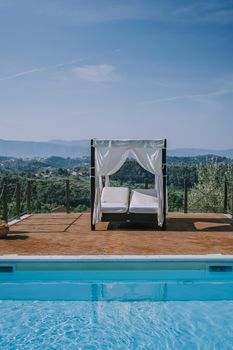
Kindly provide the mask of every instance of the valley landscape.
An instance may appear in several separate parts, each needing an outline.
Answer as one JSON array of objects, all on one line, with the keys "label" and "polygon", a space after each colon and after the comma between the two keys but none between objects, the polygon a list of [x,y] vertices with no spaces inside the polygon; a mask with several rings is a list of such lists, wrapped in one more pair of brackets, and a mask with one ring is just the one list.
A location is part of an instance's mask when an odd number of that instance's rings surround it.
[{"label": "valley landscape", "polygon": [[[5,141],[5,147],[1,151],[4,156],[0,156],[0,185],[2,189],[4,185],[9,187],[8,197],[12,199],[10,207],[10,216],[15,218],[16,208],[14,201],[14,187],[19,182],[24,195],[29,179],[32,186],[32,210],[36,213],[44,213],[53,211],[57,208],[61,210],[66,207],[66,182],[69,178],[71,210],[75,212],[90,210],[90,153],[88,140],[72,141],[74,142],[58,141],[43,143],[15,141]],[[214,212],[222,212],[224,204],[224,187],[227,180],[228,183],[228,207],[230,211],[231,199],[230,195],[233,182],[233,159],[218,155],[223,154],[230,155],[232,151],[216,151],[192,149],[178,149],[168,151],[167,165],[168,205],[170,211],[184,211],[184,181],[187,182],[189,193],[189,210],[193,211]],[[126,186],[130,188],[144,188],[146,182],[150,189],[154,182],[153,175],[143,169],[133,159],[128,159],[121,169],[111,177],[111,185],[116,186]],[[23,197],[22,212],[26,209],[26,197]],[[56,154],[64,154],[69,157],[56,156]],[[11,153],[15,156],[5,156]],[[17,157],[20,153],[24,157]],[[74,153],[79,156],[73,157]],[[194,154],[192,157],[187,154]]]}]

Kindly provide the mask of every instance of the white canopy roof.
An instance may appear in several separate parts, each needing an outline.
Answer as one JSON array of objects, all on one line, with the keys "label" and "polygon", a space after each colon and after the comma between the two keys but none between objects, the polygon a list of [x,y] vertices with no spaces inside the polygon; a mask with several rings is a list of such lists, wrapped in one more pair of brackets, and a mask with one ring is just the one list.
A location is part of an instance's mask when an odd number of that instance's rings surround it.
[{"label": "white canopy roof", "polygon": [[112,147],[129,148],[148,148],[159,149],[164,148],[164,139],[158,140],[107,140],[93,139],[93,143],[94,147]]}]

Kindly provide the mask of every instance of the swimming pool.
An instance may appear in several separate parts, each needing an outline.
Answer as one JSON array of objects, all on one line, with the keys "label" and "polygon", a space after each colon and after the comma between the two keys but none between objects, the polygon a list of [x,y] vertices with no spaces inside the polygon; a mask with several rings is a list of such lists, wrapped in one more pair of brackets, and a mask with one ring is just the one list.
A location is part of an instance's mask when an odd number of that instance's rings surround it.
[{"label": "swimming pool", "polygon": [[64,259],[54,258],[9,258],[0,260],[0,349],[136,349],[232,349],[233,337],[233,257],[217,258],[167,258],[110,258],[94,258],[68,258]]}]

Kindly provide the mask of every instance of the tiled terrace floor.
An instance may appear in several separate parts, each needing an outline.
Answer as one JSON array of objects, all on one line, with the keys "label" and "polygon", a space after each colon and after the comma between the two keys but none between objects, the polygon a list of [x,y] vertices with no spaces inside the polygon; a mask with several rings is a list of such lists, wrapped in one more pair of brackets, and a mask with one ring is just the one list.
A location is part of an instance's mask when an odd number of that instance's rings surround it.
[{"label": "tiled terrace floor", "polygon": [[169,213],[167,221],[167,231],[156,230],[151,227],[146,228],[141,226],[129,227],[118,227],[110,226],[106,223],[98,223],[96,231],[90,231],[90,213],[79,214],[73,213],[71,214],[43,214],[33,215],[10,227],[10,233],[7,238],[0,240],[0,255],[7,254],[30,255],[148,255],[167,254],[171,255],[182,254],[233,254],[233,226],[230,220],[224,214],[187,214]]}]

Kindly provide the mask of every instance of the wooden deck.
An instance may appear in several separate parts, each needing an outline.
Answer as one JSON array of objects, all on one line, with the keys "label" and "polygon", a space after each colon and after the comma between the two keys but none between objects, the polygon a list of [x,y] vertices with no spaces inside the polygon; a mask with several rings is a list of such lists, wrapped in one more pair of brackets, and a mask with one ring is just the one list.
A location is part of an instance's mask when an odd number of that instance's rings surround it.
[{"label": "wooden deck", "polygon": [[71,214],[44,214],[32,215],[26,219],[19,222],[10,228],[10,233],[7,238],[0,240],[0,255],[7,254],[30,255],[151,255],[204,254],[233,254],[233,226],[231,221],[223,214],[184,214],[172,213],[168,215],[167,226],[167,231],[156,230],[151,227],[139,226],[130,227],[109,225],[106,223],[98,223],[96,231],[90,231],[90,213],[77,214],[73,213]]}]

